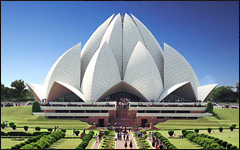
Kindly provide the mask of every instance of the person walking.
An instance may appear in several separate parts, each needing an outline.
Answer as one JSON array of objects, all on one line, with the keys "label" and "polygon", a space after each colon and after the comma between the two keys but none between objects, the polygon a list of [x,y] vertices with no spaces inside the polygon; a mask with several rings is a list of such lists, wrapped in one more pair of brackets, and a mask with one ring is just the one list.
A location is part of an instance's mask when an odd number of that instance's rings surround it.
[{"label": "person walking", "polygon": [[55,125],[54,131],[56,131],[56,127]]},{"label": "person walking", "polygon": [[126,150],[127,147],[127,141],[125,141],[125,145],[124,146]]},{"label": "person walking", "polygon": [[148,135],[149,140],[151,140],[151,135],[152,135],[150,131]]},{"label": "person walking", "polygon": [[132,141],[133,140],[130,140],[130,143],[129,146],[131,150],[133,146]]},{"label": "person walking", "polygon": [[131,132],[131,126],[129,126],[129,132]]},{"label": "person walking", "polygon": [[95,140],[97,144],[98,137],[97,133],[95,136]]},{"label": "person walking", "polygon": [[137,132],[135,130],[134,133],[135,137],[137,137]]},{"label": "person walking", "polygon": [[125,133],[124,131],[123,136],[124,141],[125,141],[126,131]]},{"label": "person walking", "polygon": [[120,132],[120,136],[119,139],[122,140],[122,132]]},{"label": "person walking", "polygon": [[129,133],[127,131],[126,136],[126,141],[129,141]]}]

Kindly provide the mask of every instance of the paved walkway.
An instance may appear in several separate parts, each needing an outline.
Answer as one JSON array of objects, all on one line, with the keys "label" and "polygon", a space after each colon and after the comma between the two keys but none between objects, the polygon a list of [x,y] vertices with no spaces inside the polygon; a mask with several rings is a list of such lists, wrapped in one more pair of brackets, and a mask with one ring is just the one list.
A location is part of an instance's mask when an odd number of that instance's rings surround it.
[{"label": "paved walkway", "polygon": [[[129,144],[130,144],[130,140],[132,140],[133,145],[132,149],[137,149],[137,146],[136,146],[134,138],[131,132],[127,132],[129,133],[129,141],[127,141],[127,145],[128,147],[126,149],[130,149]],[[125,144],[125,142],[122,137],[122,140],[117,140],[116,142],[115,149],[125,149],[124,144]],[[117,134],[116,132],[115,138],[117,138]]]},{"label": "paved walkway", "polygon": [[98,139],[97,143],[96,144],[96,140],[92,148],[90,149],[98,149],[98,148],[100,144]]}]

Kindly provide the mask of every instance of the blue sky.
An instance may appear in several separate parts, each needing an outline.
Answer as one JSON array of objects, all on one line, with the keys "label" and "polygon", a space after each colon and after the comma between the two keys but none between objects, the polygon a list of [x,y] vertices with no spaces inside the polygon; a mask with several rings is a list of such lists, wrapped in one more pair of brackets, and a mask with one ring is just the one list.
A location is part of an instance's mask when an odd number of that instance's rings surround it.
[{"label": "blue sky", "polygon": [[143,1],[137,2],[132,1],[130,2],[125,1],[121,2],[82,2],[78,1],[66,2],[62,1],[40,2],[17,2],[5,1],[1,3],[1,82],[6,86],[10,86],[11,82],[17,79],[22,79],[28,83],[43,84],[46,76],[51,67],[58,58],[67,50],[79,42],[82,42],[82,47],[94,31],[110,16],[114,13],[132,13],[141,21],[145,24],[147,28],[151,31],[162,47],[164,41],[182,54],[190,64],[196,73],[201,85],[216,83],[223,85],[230,85],[234,86],[236,81],[239,81],[239,2],[219,2],[221,1],[200,2],[196,1],[192,2],[147,2]]}]

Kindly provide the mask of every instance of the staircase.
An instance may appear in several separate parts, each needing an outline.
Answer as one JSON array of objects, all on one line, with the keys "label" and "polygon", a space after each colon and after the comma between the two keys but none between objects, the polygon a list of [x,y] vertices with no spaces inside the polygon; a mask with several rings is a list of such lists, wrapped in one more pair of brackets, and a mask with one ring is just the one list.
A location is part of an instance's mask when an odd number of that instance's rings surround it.
[{"label": "staircase", "polygon": [[127,115],[127,107],[124,108],[123,106],[118,106],[118,109],[116,113],[116,118],[110,118],[110,124],[111,126],[115,126],[115,123],[122,123],[120,124],[124,127],[128,127],[131,126],[131,127],[135,126],[135,120],[131,118],[128,118]]}]

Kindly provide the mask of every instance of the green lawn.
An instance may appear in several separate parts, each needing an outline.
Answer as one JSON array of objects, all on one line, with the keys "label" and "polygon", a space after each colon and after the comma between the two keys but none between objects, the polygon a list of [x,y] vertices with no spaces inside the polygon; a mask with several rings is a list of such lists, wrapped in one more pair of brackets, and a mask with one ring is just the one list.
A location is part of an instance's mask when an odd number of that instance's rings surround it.
[{"label": "green lawn", "polygon": [[213,130],[210,134],[205,130],[200,130],[199,134],[200,133],[204,133],[207,134],[211,136],[213,136],[226,141],[231,143],[232,144],[237,146],[238,148],[239,146],[239,128],[237,131],[236,129],[232,131],[231,131],[228,129],[224,129],[222,133],[219,132],[219,130],[215,130],[213,133]]},{"label": "green lawn", "polygon": [[60,140],[50,146],[50,149],[74,149],[80,144],[82,140],[80,138],[78,139],[68,139],[64,138]]},{"label": "green lawn", "polygon": [[202,149],[202,147],[194,143],[189,141],[186,139],[169,139],[169,141],[173,144],[179,149]]},{"label": "green lawn", "polygon": [[22,127],[26,125],[30,127],[34,127],[39,126],[42,128],[50,128],[48,127],[54,128],[54,126],[59,126],[60,128],[73,129],[71,128],[80,129],[84,129],[90,127],[90,126],[88,123],[79,121],[80,120],[74,119],[48,119],[42,116],[36,116],[32,115],[32,107],[30,106],[22,106],[18,107],[2,107],[1,110],[1,122],[5,121],[12,122],[13,122],[18,126],[16,127],[20,126]]},{"label": "green lawn", "polygon": [[9,138],[1,138],[1,149],[9,149],[13,146],[20,143],[25,142],[23,141],[14,141]]},{"label": "green lawn", "polygon": [[237,124],[238,128],[239,126],[239,109],[223,109],[218,108],[214,109],[215,116],[205,117],[194,120],[169,120],[165,122],[159,123],[156,126],[157,128],[162,129],[187,129],[204,128],[213,127],[217,128],[221,126],[222,127],[228,127],[233,123]]}]

